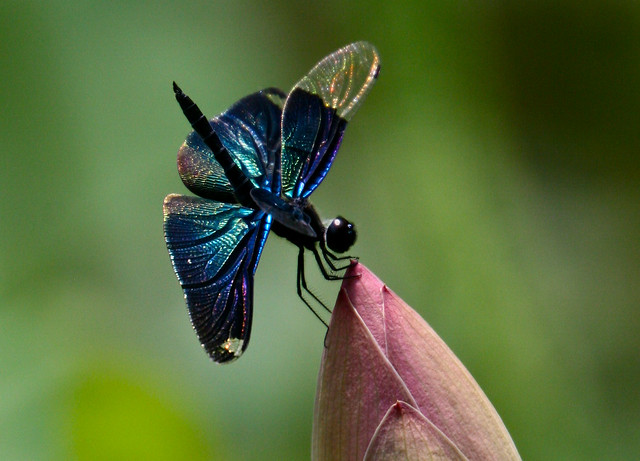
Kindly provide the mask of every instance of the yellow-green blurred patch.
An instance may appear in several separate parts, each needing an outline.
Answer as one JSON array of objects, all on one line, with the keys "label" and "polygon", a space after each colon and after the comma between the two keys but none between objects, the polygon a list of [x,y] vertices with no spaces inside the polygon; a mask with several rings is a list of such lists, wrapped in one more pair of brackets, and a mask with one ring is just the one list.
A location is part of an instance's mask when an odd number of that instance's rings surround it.
[{"label": "yellow-green blurred patch", "polygon": [[179,409],[160,395],[150,386],[144,386],[127,377],[105,372],[98,372],[81,380],[72,395],[71,426],[73,447],[79,460],[106,460],[139,459],[169,460],[184,459],[196,460],[212,459],[211,448],[206,444],[203,432],[193,424],[193,419],[181,413]]}]

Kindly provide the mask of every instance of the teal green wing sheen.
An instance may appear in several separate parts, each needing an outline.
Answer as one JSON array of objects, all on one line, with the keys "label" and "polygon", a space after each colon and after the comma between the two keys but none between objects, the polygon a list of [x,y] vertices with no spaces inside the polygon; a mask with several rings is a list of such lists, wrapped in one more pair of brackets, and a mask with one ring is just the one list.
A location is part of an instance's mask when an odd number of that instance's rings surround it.
[{"label": "teal green wing sheen", "polygon": [[[243,98],[221,115],[212,119],[210,123],[214,131],[235,162],[252,182],[255,187],[270,188],[276,156],[280,150],[280,123],[285,94],[278,89],[269,88]],[[178,170],[183,183],[193,192],[202,197],[229,203],[236,202],[231,185],[223,169],[216,160],[213,153],[205,144],[197,133],[191,132],[178,152]]]},{"label": "teal green wing sheen", "polygon": [[253,278],[261,252],[269,231],[270,221],[265,213],[233,204],[227,204],[197,197],[169,195],[164,200],[164,225],[165,239],[174,269],[183,289],[192,324],[203,346],[216,362],[227,362],[238,358],[248,346],[251,322],[253,289]]}]

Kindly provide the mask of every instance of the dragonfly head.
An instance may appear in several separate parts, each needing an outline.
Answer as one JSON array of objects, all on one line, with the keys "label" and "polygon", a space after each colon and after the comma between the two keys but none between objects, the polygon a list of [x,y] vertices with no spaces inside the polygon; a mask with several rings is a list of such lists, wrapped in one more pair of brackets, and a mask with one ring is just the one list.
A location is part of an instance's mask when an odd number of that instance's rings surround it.
[{"label": "dragonfly head", "polygon": [[353,245],[356,239],[356,231],[354,225],[343,217],[339,216],[334,219],[331,222],[326,228],[325,239],[327,247],[331,250],[338,253],[345,253]]}]

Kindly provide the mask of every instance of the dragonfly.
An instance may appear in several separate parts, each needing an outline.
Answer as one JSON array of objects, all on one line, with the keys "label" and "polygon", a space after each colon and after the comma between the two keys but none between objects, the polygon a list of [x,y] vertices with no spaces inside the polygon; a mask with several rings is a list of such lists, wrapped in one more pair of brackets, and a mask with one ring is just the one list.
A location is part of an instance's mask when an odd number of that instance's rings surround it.
[{"label": "dragonfly", "polygon": [[268,88],[240,99],[226,111],[209,121],[196,104],[173,82],[174,95],[193,130],[178,151],[177,162],[179,175],[184,185],[197,196],[170,194],[164,200],[164,236],[173,267],[183,291],[192,325],[203,347],[214,362],[227,363],[239,358],[248,346],[252,321],[254,277],[263,248],[270,231],[298,246],[297,293],[310,308],[303,291],[318,299],[307,287],[304,271],[304,250],[312,253],[324,277],[328,279],[342,279],[334,274],[341,269],[338,261],[350,259],[336,255],[345,253],[355,243],[356,233],[354,224],[339,216],[325,225],[309,200],[310,195],[324,179],[334,161],[347,125],[378,77],[380,62],[377,50],[368,42],[356,42],[337,50],[320,61],[293,88],[288,95],[276,88]]}]

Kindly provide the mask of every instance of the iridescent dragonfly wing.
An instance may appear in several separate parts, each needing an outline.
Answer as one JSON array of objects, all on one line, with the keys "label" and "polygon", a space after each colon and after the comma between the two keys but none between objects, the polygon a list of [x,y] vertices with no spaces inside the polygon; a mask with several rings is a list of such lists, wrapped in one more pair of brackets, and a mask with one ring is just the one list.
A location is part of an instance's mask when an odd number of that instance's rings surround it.
[{"label": "iridescent dragonfly wing", "polygon": [[[256,187],[272,190],[276,157],[280,150],[280,123],[285,94],[276,88],[269,88],[240,99],[224,113],[214,118],[210,122],[217,135],[236,163]],[[215,159],[213,153],[204,143],[197,133],[191,131],[178,153],[178,170],[183,183],[193,192],[202,197],[229,203],[236,203],[232,188],[222,168]]]},{"label": "iridescent dragonfly wing", "polygon": [[322,60],[302,79],[296,84],[285,102],[282,118],[282,193],[290,198],[307,197],[325,177],[334,159],[341,142],[343,133],[347,124],[358,108],[376,80],[380,66],[379,56],[374,46],[366,42],[355,42],[333,53]]},{"label": "iridescent dragonfly wing", "polygon": [[[215,362],[227,362],[238,358],[246,348],[249,340],[252,313],[253,279],[262,249],[270,229],[271,217],[262,211],[246,208],[237,203],[232,187],[210,149],[202,141],[199,135],[192,131],[178,153],[178,167],[181,179],[189,189],[201,197],[170,195],[164,201],[164,233],[173,266],[182,287],[193,326],[204,348]],[[228,110],[209,122],[235,162],[256,187],[271,191],[275,183],[274,178],[280,147],[280,125],[282,108],[285,96],[280,90],[267,89],[241,99]]]},{"label": "iridescent dragonfly wing", "polygon": [[263,212],[246,208],[236,204],[228,204],[202,198],[172,194],[166,197],[164,203],[164,224],[165,238],[174,269],[183,289],[191,321],[201,343],[213,360],[220,363],[236,360],[248,346],[252,314],[253,280],[258,261],[269,231],[271,219]]}]

